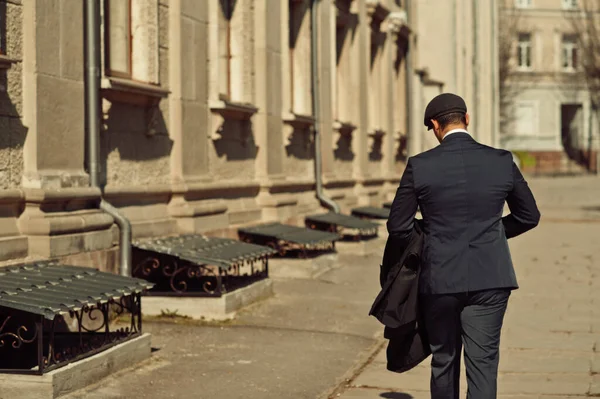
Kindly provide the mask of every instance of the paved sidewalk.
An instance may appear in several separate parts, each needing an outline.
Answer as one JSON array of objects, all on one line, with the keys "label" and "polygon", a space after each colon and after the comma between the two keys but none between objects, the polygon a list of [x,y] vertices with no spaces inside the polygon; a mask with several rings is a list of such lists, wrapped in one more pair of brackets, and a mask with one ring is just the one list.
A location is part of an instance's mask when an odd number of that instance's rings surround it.
[{"label": "paved sidewalk", "polygon": [[[375,353],[383,333],[381,325],[367,313],[378,291],[378,268],[386,238],[384,233],[380,239],[366,243],[345,243],[338,246],[339,253],[310,260],[278,260],[271,263],[271,272],[274,279],[275,297],[247,309],[232,323],[206,325],[185,320],[144,320],[144,330],[153,334],[154,359],[133,370],[126,370],[68,398],[74,399],[156,398],[259,399],[323,399],[337,387],[332,397],[347,399],[359,398],[416,399],[429,398],[427,363],[406,374],[395,374],[385,370],[384,352]],[[538,229],[510,243],[521,287],[511,298],[503,336],[500,381],[501,398],[520,399],[547,398],[568,399],[590,395],[600,396],[600,205],[600,179],[587,177],[531,181],[542,210],[542,223]]]},{"label": "paved sidewalk", "polygon": [[270,271],[274,281],[275,296],[240,313],[235,321],[221,324],[205,324],[177,318],[158,320],[144,319],[144,331],[152,333],[152,345],[155,349],[152,360],[132,370],[126,370],[82,391],[69,395],[70,399],[126,399],[135,398],[158,399],[174,398],[207,399],[314,399],[342,382],[342,377],[356,365],[364,363],[382,335],[382,327],[368,312],[378,288],[378,270],[385,237],[365,243],[340,243],[338,254],[325,255],[312,259],[277,259],[270,262]]},{"label": "paved sidewalk", "polygon": [[[499,383],[499,397],[507,399],[560,398],[564,399],[589,396],[600,396],[600,208],[592,210],[600,204],[600,179],[580,178],[576,179],[534,180],[531,184],[542,209],[542,221],[539,228],[510,242],[520,287],[511,297],[503,331]],[[429,398],[429,360],[407,374],[397,374],[386,371],[384,349],[347,386],[339,397],[343,399],[422,399]],[[465,391],[464,369],[461,389]]]}]

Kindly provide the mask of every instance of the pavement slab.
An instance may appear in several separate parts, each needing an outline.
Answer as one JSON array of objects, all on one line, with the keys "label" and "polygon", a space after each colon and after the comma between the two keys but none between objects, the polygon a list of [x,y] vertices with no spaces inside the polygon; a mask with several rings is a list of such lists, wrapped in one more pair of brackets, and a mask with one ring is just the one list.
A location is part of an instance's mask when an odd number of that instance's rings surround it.
[{"label": "pavement slab", "polygon": [[[105,399],[138,397],[155,398],[265,399],[274,398],[315,398],[342,382],[342,377],[357,364],[362,363],[381,340],[383,328],[368,312],[379,287],[378,276],[381,253],[386,239],[369,240],[370,253],[366,255],[338,253],[305,260],[289,259],[278,259],[273,262],[277,271],[273,279],[274,296],[240,311],[234,321],[218,323],[204,323],[182,318],[153,318],[144,320],[144,331],[152,333],[152,344],[155,350],[151,369],[145,365],[110,378],[68,397],[72,399]],[[296,266],[301,272],[288,270]]]},{"label": "pavement slab", "polygon": [[[151,361],[111,377],[85,390],[71,395],[71,399],[157,398],[264,399],[276,398],[409,399],[429,399],[429,359],[408,373],[399,374],[386,371],[385,351],[374,351],[382,341],[382,326],[367,313],[379,290],[378,273],[386,236],[380,233],[380,238],[354,246],[345,242],[337,253],[306,260],[284,259],[272,261],[272,274],[275,296],[240,312],[234,321],[219,324],[194,322],[184,319],[153,319],[144,321],[144,331],[152,333],[155,352]],[[502,399],[572,399],[600,395],[600,210],[600,181],[596,178],[585,177],[562,179],[531,179],[530,184],[541,207],[542,221],[537,229],[509,242],[520,286],[511,296],[503,330],[498,397]],[[466,388],[463,368],[462,377],[462,398]]]},{"label": "pavement slab", "polygon": [[[542,220],[537,229],[510,241],[511,250],[520,288],[512,293],[503,329],[499,378],[499,398],[523,399],[562,398],[600,396],[600,212],[583,209],[600,205],[600,183],[586,177],[570,179],[533,179],[531,185],[541,208]],[[385,370],[385,351],[381,351],[354,379],[348,382],[340,397],[344,399],[375,398],[429,398],[429,360],[407,373],[397,374]],[[461,380],[462,397],[466,388],[463,365]]]}]

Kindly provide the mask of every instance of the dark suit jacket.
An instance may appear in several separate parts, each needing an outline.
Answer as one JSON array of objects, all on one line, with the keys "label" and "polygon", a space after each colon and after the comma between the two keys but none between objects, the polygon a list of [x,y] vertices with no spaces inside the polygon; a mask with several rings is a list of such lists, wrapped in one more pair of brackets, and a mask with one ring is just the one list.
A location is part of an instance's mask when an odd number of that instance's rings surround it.
[{"label": "dark suit jacket", "polygon": [[394,236],[388,236],[380,272],[380,283],[382,288],[375,300],[369,313],[378,319],[381,323],[390,328],[398,328],[417,319],[417,308],[418,280],[423,244],[423,237],[421,221],[416,221],[413,225],[413,230],[408,243],[397,242]]},{"label": "dark suit jacket", "polygon": [[[511,153],[479,144],[468,133],[453,133],[445,138],[439,146],[409,159],[391,208],[387,226],[390,236],[394,236],[398,242],[408,242],[413,228],[413,220],[419,207],[423,216],[425,237],[419,291],[424,294],[446,294],[498,288],[518,288],[507,240],[534,228],[539,222],[540,214],[533,196],[525,180],[513,161]],[[506,202],[511,213],[503,219],[502,214]]]},{"label": "dark suit jacket", "polygon": [[411,369],[428,357],[431,352],[426,338],[426,334],[420,316],[418,302],[418,285],[423,238],[421,221],[415,221],[412,233],[408,244],[397,242],[397,237],[390,236],[387,241],[380,273],[381,291],[375,300],[369,313],[378,319],[385,327],[384,337],[389,340],[387,351],[387,367],[389,371],[403,372]]}]

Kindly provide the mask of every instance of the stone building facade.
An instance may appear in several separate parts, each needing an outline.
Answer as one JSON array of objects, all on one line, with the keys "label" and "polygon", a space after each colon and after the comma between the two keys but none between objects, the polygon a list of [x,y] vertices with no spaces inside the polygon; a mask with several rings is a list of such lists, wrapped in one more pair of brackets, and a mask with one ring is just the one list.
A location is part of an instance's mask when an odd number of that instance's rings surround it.
[{"label": "stone building facade", "polygon": [[560,172],[579,171],[568,158],[584,166],[586,170],[597,171],[599,160],[597,154],[600,139],[596,114],[593,110],[588,89],[582,76],[581,61],[585,56],[578,47],[578,41],[573,25],[580,18],[585,18],[585,14],[580,12],[582,4],[592,5],[598,2],[584,0],[503,0],[499,10],[504,21],[517,21],[503,36],[511,44],[510,63],[510,73],[507,77],[507,90],[509,97],[503,113],[506,119],[501,132],[501,146],[525,156],[525,168],[534,172]]},{"label": "stone building facade", "polygon": [[[325,191],[347,211],[357,204],[377,204],[392,198],[404,167],[406,135],[408,130],[405,52],[414,35],[408,25],[404,0],[319,0],[317,6],[319,102],[319,121],[314,119],[311,79],[311,0],[102,0],[102,75],[101,190],[90,186],[86,166],[84,56],[84,23],[82,2],[67,0],[0,0],[0,140],[0,258],[4,263],[24,258],[58,258],[115,271],[117,230],[111,217],[97,208],[102,195],[132,221],[134,238],[189,233],[235,235],[235,227],[273,220],[299,224],[305,215],[323,210],[315,196],[313,127],[317,124],[322,138],[323,180]],[[417,14],[416,4],[411,11],[412,20]]]},{"label": "stone building facade", "polygon": [[415,2],[417,6],[417,14],[411,22],[417,33],[418,47],[414,62],[415,68],[412,85],[412,89],[411,132],[415,133],[409,151],[414,154],[433,147],[438,144],[433,134],[427,131],[423,124],[423,115],[426,106],[431,99],[442,92],[453,92],[464,98],[471,118],[469,131],[482,144],[499,146],[498,35],[498,13],[497,0],[420,0]]}]

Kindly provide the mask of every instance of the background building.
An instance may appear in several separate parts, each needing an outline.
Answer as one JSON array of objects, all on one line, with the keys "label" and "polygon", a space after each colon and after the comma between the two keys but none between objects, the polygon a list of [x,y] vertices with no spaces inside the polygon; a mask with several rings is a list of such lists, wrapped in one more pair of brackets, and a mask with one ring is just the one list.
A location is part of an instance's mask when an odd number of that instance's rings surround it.
[{"label": "background building", "polygon": [[524,169],[541,172],[561,172],[582,170],[577,164],[591,171],[597,171],[598,124],[585,74],[586,49],[581,47],[585,40],[583,36],[588,18],[594,11],[586,7],[598,2],[583,0],[504,0],[500,10],[503,23],[500,34],[504,73],[502,81],[503,91],[503,116],[501,146],[519,153]]},{"label": "background building", "polygon": [[433,134],[427,132],[423,124],[423,116],[426,105],[434,97],[443,92],[454,92],[465,99],[471,118],[469,130],[479,142],[489,145],[498,145],[499,117],[498,73],[498,32],[497,4],[496,0],[453,0],[449,1],[431,0],[414,1],[418,6],[415,28],[418,33],[418,54],[415,61],[415,73],[413,86],[414,122],[411,126],[412,132],[418,133],[413,141],[411,149],[413,154],[432,147],[438,144]]}]

